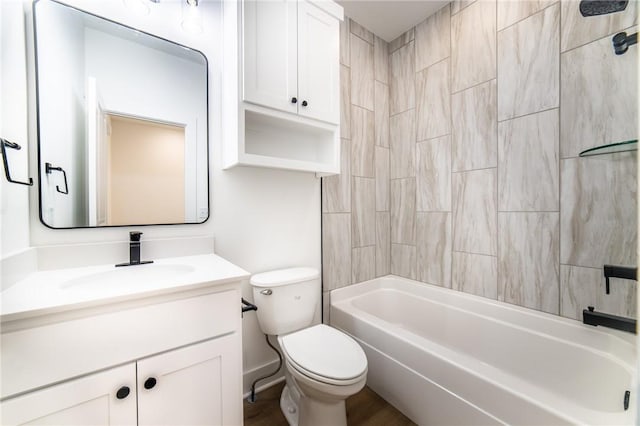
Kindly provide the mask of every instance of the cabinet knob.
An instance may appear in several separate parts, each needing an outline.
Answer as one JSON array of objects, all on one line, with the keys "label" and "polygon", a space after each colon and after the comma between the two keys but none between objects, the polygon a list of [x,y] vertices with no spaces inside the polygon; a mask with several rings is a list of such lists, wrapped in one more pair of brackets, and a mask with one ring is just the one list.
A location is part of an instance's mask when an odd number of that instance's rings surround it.
[{"label": "cabinet knob", "polygon": [[130,388],[126,386],[122,386],[124,387],[119,388],[116,393],[116,398],[119,399],[124,399],[128,396],[130,392]]},{"label": "cabinet knob", "polygon": [[292,97],[291,99],[291,103],[295,104],[296,102],[297,104],[297,99],[296,97]]},{"label": "cabinet knob", "polygon": [[157,382],[156,378],[152,377],[149,377],[144,383],[144,388],[148,390],[154,388]]},{"label": "cabinet knob", "polygon": [[302,105],[304,107],[306,107],[308,104],[306,100],[303,100]]}]

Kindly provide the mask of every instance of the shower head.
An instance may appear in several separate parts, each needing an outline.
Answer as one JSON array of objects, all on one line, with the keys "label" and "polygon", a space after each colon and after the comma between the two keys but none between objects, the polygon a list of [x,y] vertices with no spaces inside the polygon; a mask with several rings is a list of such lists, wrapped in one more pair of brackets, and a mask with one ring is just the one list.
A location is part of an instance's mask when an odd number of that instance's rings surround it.
[{"label": "shower head", "polygon": [[629,0],[582,0],[579,5],[579,9],[583,17],[595,16],[617,12],[625,10]]}]

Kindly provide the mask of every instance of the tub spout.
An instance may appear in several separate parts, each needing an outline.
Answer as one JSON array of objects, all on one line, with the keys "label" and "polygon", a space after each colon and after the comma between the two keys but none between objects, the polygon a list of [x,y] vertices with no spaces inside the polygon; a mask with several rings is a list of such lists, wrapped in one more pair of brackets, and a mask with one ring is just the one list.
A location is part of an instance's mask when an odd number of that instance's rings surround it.
[{"label": "tub spout", "polygon": [[594,326],[600,325],[605,327],[612,328],[636,334],[636,320],[632,318],[628,318],[609,314],[595,311],[594,306],[589,306],[588,309],[583,309],[583,323]]}]

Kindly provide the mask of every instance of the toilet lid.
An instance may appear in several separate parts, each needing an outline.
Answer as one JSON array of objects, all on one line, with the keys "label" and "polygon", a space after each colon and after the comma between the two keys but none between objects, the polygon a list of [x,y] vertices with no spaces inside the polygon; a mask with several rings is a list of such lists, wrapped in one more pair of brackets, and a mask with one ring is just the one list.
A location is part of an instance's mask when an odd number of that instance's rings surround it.
[{"label": "toilet lid", "polygon": [[282,348],[294,366],[303,372],[308,372],[311,377],[315,376],[339,381],[357,378],[367,371],[367,360],[363,350],[355,340],[346,334],[328,326],[321,324],[292,333],[282,337],[280,341]]}]

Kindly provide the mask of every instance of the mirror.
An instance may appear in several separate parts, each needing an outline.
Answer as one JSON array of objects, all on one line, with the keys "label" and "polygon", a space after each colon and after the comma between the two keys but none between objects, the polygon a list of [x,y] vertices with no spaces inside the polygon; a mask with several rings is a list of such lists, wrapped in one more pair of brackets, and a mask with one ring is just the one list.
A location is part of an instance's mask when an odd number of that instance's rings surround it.
[{"label": "mirror", "polygon": [[208,157],[208,85],[206,57],[200,52],[50,0],[37,0],[34,4],[40,193],[40,219],[50,228],[69,228],[161,224],[202,223],[209,217]]}]

